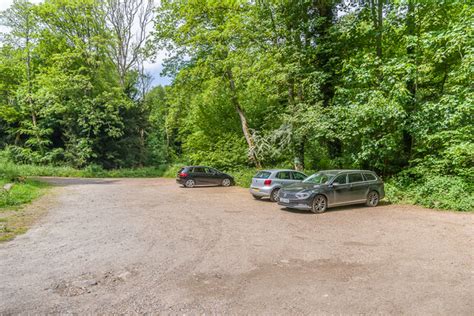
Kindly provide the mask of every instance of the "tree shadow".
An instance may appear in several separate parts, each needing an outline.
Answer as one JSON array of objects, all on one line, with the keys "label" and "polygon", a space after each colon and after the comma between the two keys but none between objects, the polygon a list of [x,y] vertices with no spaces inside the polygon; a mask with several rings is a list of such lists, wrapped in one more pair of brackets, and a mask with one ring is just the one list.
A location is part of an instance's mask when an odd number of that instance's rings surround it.
[{"label": "tree shadow", "polygon": [[308,215],[317,215],[315,214],[309,210],[295,209],[283,207],[280,208],[281,211],[295,214]]},{"label": "tree shadow", "polygon": [[[358,204],[333,207],[326,210],[325,213],[337,212],[346,211],[355,211],[361,209],[375,209],[380,206],[384,206],[393,204],[387,201],[380,201],[377,207],[370,207],[364,204]],[[309,210],[293,209],[284,207],[283,208],[282,206],[281,211],[285,211],[290,213],[301,214],[307,214],[318,215]]]},{"label": "tree shadow", "polygon": [[107,184],[111,184],[115,183],[119,181],[119,179],[111,179],[89,178],[78,178],[56,177],[31,177],[31,179],[47,183],[53,186],[60,186],[83,185],[88,185]]},{"label": "tree shadow", "polygon": [[214,184],[210,184],[212,185],[201,185],[195,186],[191,188],[188,188],[183,185],[180,185],[180,189],[193,190],[204,190],[206,189],[220,187],[225,188],[227,187],[223,187],[225,186]]}]

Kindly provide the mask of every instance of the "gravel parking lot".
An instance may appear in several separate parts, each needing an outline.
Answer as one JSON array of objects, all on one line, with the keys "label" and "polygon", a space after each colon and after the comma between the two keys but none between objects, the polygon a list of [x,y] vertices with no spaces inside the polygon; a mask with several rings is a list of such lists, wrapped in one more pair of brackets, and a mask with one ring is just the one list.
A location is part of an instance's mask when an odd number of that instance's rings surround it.
[{"label": "gravel parking lot", "polygon": [[173,179],[71,179],[47,178],[56,185],[52,192],[28,207],[48,210],[47,214],[25,234],[10,242],[0,244],[0,313],[103,313],[150,312],[199,314],[415,314],[474,315],[473,214],[434,211],[412,206],[384,205],[374,208],[360,206],[340,207],[316,216],[309,212],[285,210],[270,202],[253,200],[247,190],[237,187],[205,187],[186,189],[177,186]]}]

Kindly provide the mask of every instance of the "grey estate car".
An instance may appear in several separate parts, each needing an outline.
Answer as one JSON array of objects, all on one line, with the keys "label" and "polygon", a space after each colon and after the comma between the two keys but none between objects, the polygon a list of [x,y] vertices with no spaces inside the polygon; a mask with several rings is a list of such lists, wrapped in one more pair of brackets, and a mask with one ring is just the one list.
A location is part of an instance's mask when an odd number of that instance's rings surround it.
[{"label": "grey estate car", "polygon": [[384,196],[384,183],[374,172],[366,170],[325,170],[312,175],[300,183],[291,185],[281,189],[279,197],[279,204],[286,207],[290,208],[310,210],[315,213],[322,213],[329,207],[339,206],[353,204],[365,203],[369,206],[376,206]]},{"label": "grey estate car", "polygon": [[284,169],[274,169],[270,170],[264,170],[260,171],[252,178],[252,182],[250,188],[250,192],[255,199],[260,199],[263,197],[269,197],[272,202],[278,201],[279,193],[281,188],[285,186],[290,184],[299,183],[307,177],[305,174],[297,171]]}]

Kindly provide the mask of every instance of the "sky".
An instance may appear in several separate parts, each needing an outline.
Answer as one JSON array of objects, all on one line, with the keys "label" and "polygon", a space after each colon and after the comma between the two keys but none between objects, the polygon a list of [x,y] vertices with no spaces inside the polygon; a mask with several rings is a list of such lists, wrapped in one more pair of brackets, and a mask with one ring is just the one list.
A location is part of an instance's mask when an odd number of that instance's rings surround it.
[{"label": "sky", "polygon": [[[166,77],[161,77],[160,73],[163,67],[162,66],[163,61],[166,56],[166,52],[160,51],[157,55],[154,63],[150,61],[145,63],[145,68],[148,73],[153,77],[152,86],[161,85],[167,85],[171,83],[171,79]],[[6,10],[13,2],[13,0],[0,0],[0,11]],[[0,32],[7,32],[8,29],[0,25]],[[30,0],[30,2],[35,3],[39,3],[43,0]]]}]

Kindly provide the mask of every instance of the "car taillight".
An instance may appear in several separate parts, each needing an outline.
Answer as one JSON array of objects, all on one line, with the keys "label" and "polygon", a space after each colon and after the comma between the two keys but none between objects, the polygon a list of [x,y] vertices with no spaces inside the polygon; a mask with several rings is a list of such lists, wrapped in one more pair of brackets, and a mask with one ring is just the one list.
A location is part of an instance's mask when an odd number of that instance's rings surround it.
[{"label": "car taillight", "polygon": [[266,180],[264,180],[264,185],[271,185],[272,180],[268,179]]},{"label": "car taillight", "polygon": [[179,174],[179,178],[180,177],[184,178],[188,176],[188,174],[184,172],[182,172]]}]

